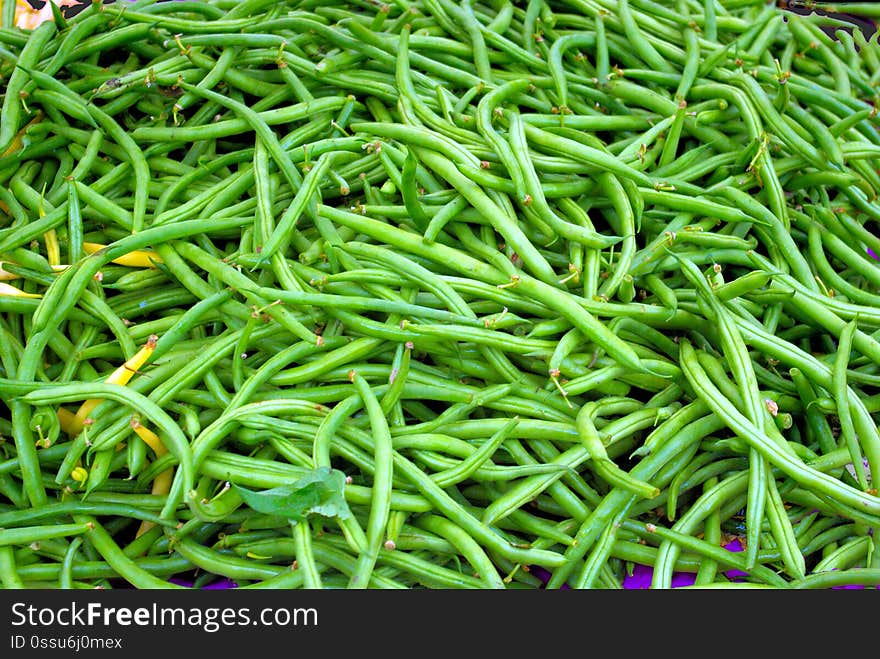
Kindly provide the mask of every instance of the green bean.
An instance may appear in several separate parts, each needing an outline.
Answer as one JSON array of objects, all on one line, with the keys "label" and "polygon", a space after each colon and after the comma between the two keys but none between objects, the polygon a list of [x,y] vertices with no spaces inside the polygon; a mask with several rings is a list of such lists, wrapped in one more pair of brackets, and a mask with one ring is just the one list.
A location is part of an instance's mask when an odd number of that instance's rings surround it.
[{"label": "green bean", "polygon": [[768,498],[767,514],[772,534],[781,553],[783,562],[791,577],[796,580],[803,579],[806,571],[805,559],[798,545],[789,517],[785,510],[784,503],[777,487],[775,479],[768,475]]},{"label": "green bean", "polygon": [[476,541],[462,529],[446,518],[435,515],[422,516],[418,521],[419,526],[449,540],[469,561],[488,588],[504,589],[505,585],[492,561]]},{"label": "green bean", "polygon": [[[106,12],[95,6],[36,30],[0,28],[0,65],[8,81],[0,128],[0,391],[0,435],[8,438],[0,465],[0,527],[12,543],[0,548],[0,581],[6,587],[164,587],[169,576],[198,570],[197,587],[222,574],[245,588],[541,588],[537,566],[552,570],[546,588],[620,588],[629,562],[654,567],[653,588],[669,587],[676,569],[694,573],[696,588],[826,588],[838,584],[871,584],[880,556],[866,541],[879,522],[880,436],[876,426],[880,317],[875,311],[880,132],[869,102],[880,76],[877,45],[860,30],[819,12],[795,18],[755,1],[582,0],[513,2],[305,3],[290,14],[268,0],[162,3],[144,0]],[[342,494],[353,515],[291,520],[250,510],[233,487],[280,488],[323,466],[350,476]],[[154,334],[152,351],[123,386],[104,382]],[[744,553],[723,549],[727,534],[743,535]],[[730,581],[729,568],[746,571],[745,581]]]},{"label": "green bean", "polygon": [[25,402],[38,405],[53,402],[66,402],[93,398],[113,400],[128,405],[142,413],[163,430],[166,439],[171,444],[170,449],[180,464],[179,478],[175,478],[175,487],[163,511],[163,517],[169,516],[179,502],[183,500],[184,493],[191,489],[193,478],[192,455],[189,444],[178,427],[165,411],[144,396],[120,386],[104,384],[74,385],[61,384],[27,394],[21,399]]},{"label": "green bean", "polygon": [[443,492],[441,488],[428,478],[408,460],[396,453],[394,459],[395,468],[401,471],[402,476],[414,484],[437,508],[445,513],[452,521],[456,521],[475,538],[485,543],[486,547],[515,561],[548,565],[557,564],[562,558],[555,553],[542,550],[526,550],[517,548],[504,541],[483,523],[475,519],[456,502]]},{"label": "green bean", "polygon": [[641,35],[637,21],[633,13],[630,9],[628,0],[625,0],[620,4],[618,17],[622,25],[624,33],[634,48],[641,59],[657,70],[661,71],[670,72],[673,70],[671,66],[659,53],[652,45],[650,41]]},{"label": "green bean", "polygon": [[243,559],[225,552],[217,551],[201,545],[191,538],[184,536],[175,539],[175,550],[193,564],[209,573],[223,576],[232,579],[255,579],[259,581],[271,579],[290,569],[285,566],[261,565],[260,563]]},{"label": "green bean", "polygon": [[596,404],[589,403],[579,410],[576,421],[579,436],[584,445],[589,452],[591,464],[598,474],[610,484],[627,490],[639,496],[650,498],[656,497],[660,492],[659,488],[653,485],[634,478],[619,468],[613,461],[608,458],[605,448],[591,418],[596,413]]},{"label": "green bean", "polygon": [[62,564],[59,580],[59,587],[62,589],[73,589],[72,565],[82,542],[82,537],[76,537],[69,544],[64,556],[64,560]]},{"label": "green bean", "polygon": [[518,114],[511,114],[509,131],[513,156],[522,173],[523,179],[523,186],[527,201],[522,202],[530,207],[534,207],[542,220],[546,223],[551,230],[565,238],[576,241],[589,248],[603,249],[619,242],[620,238],[604,236],[590,230],[568,222],[559,217],[548,205],[537,174],[528,156],[528,147],[524,130],[524,124],[520,120]]},{"label": "green bean", "polygon": [[809,574],[799,583],[793,587],[798,588],[833,588],[837,586],[857,585],[868,586],[876,586],[880,579],[880,572],[875,568],[853,568],[846,570],[839,570]]},{"label": "green bean", "polygon": [[858,483],[863,490],[868,490],[867,478],[864,467],[862,453],[854,427],[848,398],[847,377],[847,369],[853,344],[854,335],[857,330],[857,318],[846,325],[840,335],[832,378],[833,392],[838,414],[838,419],[840,426],[840,440],[848,449],[855,469]]},{"label": "green bean", "polygon": [[872,496],[863,494],[811,468],[778,447],[766,441],[747,420],[737,410],[727,408],[728,403],[720,394],[716,386],[708,381],[702,368],[693,361],[694,356],[693,349],[688,341],[681,343],[682,365],[684,374],[694,386],[699,385],[703,398],[714,412],[723,418],[742,439],[759,450],[768,461],[798,482],[814,487],[834,500],[847,505],[852,505],[870,513],[874,508]]},{"label": "green bean", "polygon": [[[557,588],[566,580],[575,562],[588,551],[597,537],[600,529],[604,527],[607,520],[632,506],[637,496],[621,488],[614,488],[604,497],[602,501],[582,523],[571,545],[564,554],[571,559],[565,566],[555,571],[548,583],[548,588]],[[687,416],[681,411],[660,425],[653,435],[657,446],[648,457],[633,468],[631,476],[642,479],[650,476],[673,455],[704,436],[698,423],[694,424],[688,432],[677,432],[681,429],[680,420],[685,419],[694,412],[700,412],[700,406],[689,408]]]},{"label": "green bean", "polygon": [[869,553],[871,544],[869,536],[862,536],[853,539],[825,555],[816,565],[814,569],[814,573],[821,573],[832,570],[839,570],[853,567],[853,563],[861,562],[861,557]]},{"label": "green bean", "polygon": [[[500,497],[494,500],[483,512],[483,518],[486,523],[491,523],[520,506],[527,500],[535,496],[558,479],[562,477],[562,473],[546,475],[539,475],[527,477]],[[559,454],[553,461],[553,464],[565,465],[574,468],[591,457],[588,450],[583,444],[579,444]],[[662,411],[649,409],[639,411],[633,415],[633,420],[640,424],[651,422]],[[609,441],[609,446],[614,440],[613,436]],[[606,426],[605,433],[609,432]]]},{"label": "green bean", "polygon": [[[657,526],[652,526],[650,533],[656,533],[671,543],[675,542],[688,549],[697,550],[721,564],[734,569],[743,570],[744,562],[735,552],[731,552],[698,539],[685,533],[679,533],[675,531]],[[777,576],[773,571],[766,568],[762,565],[758,565],[753,571],[755,575],[765,580],[765,586],[778,589],[787,587],[786,583]],[[652,588],[658,587],[652,580]]]},{"label": "green bean", "polygon": [[359,229],[367,229],[372,233],[390,238],[392,243],[412,253],[422,255],[433,260],[442,260],[451,265],[461,264],[464,273],[477,277],[488,283],[501,284],[512,283],[520,290],[532,297],[543,298],[546,303],[580,327],[586,336],[590,336],[624,364],[641,371],[642,365],[630,347],[609,333],[605,327],[554,288],[524,274],[514,276],[511,281],[505,281],[503,275],[492,268],[455,250],[437,244],[427,247],[416,239],[373,220],[322,205],[318,212],[334,220]]},{"label": "green bean", "polygon": [[480,212],[487,216],[495,228],[541,281],[546,283],[555,282],[556,277],[551,267],[505,211],[498,207],[494,201],[474,183],[461,174],[454,164],[435,151],[417,148],[416,153],[424,163],[446,180]]},{"label": "green bean", "polygon": [[123,516],[149,521],[159,525],[169,525],[168,521],[161,518],[146,510],[120,504],[83,501],[81,500],[62,501],[50,503],[38,509],[23,509],[4,513],[0,513],[0,517],[4,526],[15,525],[50,520],[57,517],[62,517],[77,512],[96,515]]},{"label": "green bean", "polygon": [[604,173],[599,176],[599,185],[611,202],[617,217],[618,231],[623,237],[618,261],[613,271],[598,288],[598,296],[608,299],[614,296],[624,277],[628,273],[636,253],[636,215],[626,191],[626,185],[616,177],[608,173]]},{"label": "green bean", "polygon": [[[757,386],[751,384],[756,382],[756,378],[750,357],[741,336],[729,317],[726,309],[716,301],[705,279],[691,263],[685,261],[681,263],[688,278],[708,300],[718,321],[723,350],[737,383],[739,396],[744,406],[744,414],[759,428],[767,425],[764,409]],[[768,491],[772,492],[775,482],[768,486],[769,470],[758,449],[752,449],[749,454],[749,479],[747,513],[747,547],[746,564],[750,567],[755,564],[759,547],[761,523],[763,519]]]},{"label": "green bean", "polygon": [[[4,151],[8,148],[19,128],[22,106],[21,92],[23,92],[28,77],[26,69],[32,68],[58,29],[53,21],[46,21],[37,28],[31,31],[17,59],[17,68],[13,70],[7,82],[2,107],[2,121],[0,121],[0,150]],[[8,21],[5,25],[11,25],[13,21]]]},{"label": "green bean", "polygon": [[88,529],[87,525],[79,523],[71,524],[57,524],[42,526],[32,526],[21,528],[0,530],[0,546],[28,544],[46,539],[65,537],[85,533]]},{"label": "green bean", "polygon": [[137,588],[148,589],[167,589],[176,588],[177,586],[154,576],[125,555],[113,539],[111,535],[95,518],[85,515],[74,515],[74,520],[78,520],[77,523],[87,526],[86,537],[117,574]]},{"label": "green bean", "polygon": [[808,438],[815,442],[821,451],[826,454],[835,450],[837,446],[831,427],[825,416],[815,405],[817,398],[815,389],[810,381],[806,378],[801,370],[797,368],[791,368],[789,373],[793,382],[797,388],[798,394],[803,403],[807,424],[806,429]]},{"label": "green bean", "polygon": [[26,588],[21,578],[17,568],[13,551],[10,545],[0,546],[0,581],[3,585],[4,589],[10,590]]},{"label": "green bean", "polygon": [[623,178],[630,179],[643,186],[652,186],[651,179],[639,171],[628,166],[616,158],[607,153],[563,137],[556,136],[549,132],[524,122],[526,137],[539,147],[567,154],[569,158],[606,170]]},{"label": "green bean", "polygon": [[432,475],[432,478],[442,486],[447,487],[456,483],[470,478],[480,467],[500,446],[520,421],[515,417],[506,424],[500,428],[478,449],[455,466]]},{"label": "green bean", "polygon": [[302,570],[303,578],[303,587],[312,589],[322,589],[322,584],[319,570],[315,561],[312,549],[312,543],[311,530],[307,522],[301,521],[293,526],[293,532],[296,549],[297,570]]},{"label": "green bean", "polygon": [[392,441],[386,418],[378,399],[362,376],[354,372],[351,378],[363,402],[366,411],[369,416],[375,449],[373,481],[373,498],[367,532],[366,550],[359,557],[356,569],[351,578],[350,587],[365,587],[378,556],[379,549],[384,540],[383,536],[387,523],[390,509],[393,471]]},{"label": "green bean", "polygon": [[333,164],[333,152],[322,154],[303,180],[294,199],[260,249],[261,260],[268,261],[276,251],[283,252],[290,240],[290,233],[295,226],[300,216],[313,197],[324,175]]}]

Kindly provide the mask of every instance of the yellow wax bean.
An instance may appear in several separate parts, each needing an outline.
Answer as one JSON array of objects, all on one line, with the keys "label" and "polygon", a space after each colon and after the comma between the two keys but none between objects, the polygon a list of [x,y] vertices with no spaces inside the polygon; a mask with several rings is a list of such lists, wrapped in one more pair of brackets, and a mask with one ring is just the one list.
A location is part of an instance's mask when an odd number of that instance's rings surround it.
[{"label": "yellow wax bean", "polygon": [[[161,257],[156,252],[149,250],[135,250],[124,255],[112,260],[113,263],[126,266],[148,268],[155,268],[155,263],[162,261]],[[99,243],[83,242],[83,249],[88,254],[92,254],[107,246]]]},{"label": "yellow wax bean", "polygon": [[[104,382],[111,384],[125,385],[138,370],[149,358],[155,349],[158,338],[156,335],[151,335],[144,346],[134,355],[112,373]],[[100,403],[102,399],[90,399],[84,401],[76,413],[74,421],[71,425],[72,430],[77,433],[81,430],[85,420],[94,408]]]},{"label": "yellow wax bean", "polygon": [[9,284],[0,282],[0,296],[18,297],[25,298],[39,298],[43,295],[31,293],[27,293]]},{"label": "yellow wax bean", "polygon": [[[137,417],[132,417],[130,424],[132,429],[153,451],[158,458],[167,453],[167,449],[162,442],[159,436],[141,424]],[[166,494],[170,491],[173,479],[173,468],[169,468],[161,472],[154,478],[151,489],[151,494],[158,495]],[[136,533],[136,538],[151,529],[155,524],[147,521],[142,521]]]},{"label": "yellow wax bean", "polygon": [[[44,239],[46,247],[47,257],[48,262],[53,266],[60,265],[60,246],[55,229],[51,229],[44,234]],[[41,208],[41,216],[44,214]]]}]

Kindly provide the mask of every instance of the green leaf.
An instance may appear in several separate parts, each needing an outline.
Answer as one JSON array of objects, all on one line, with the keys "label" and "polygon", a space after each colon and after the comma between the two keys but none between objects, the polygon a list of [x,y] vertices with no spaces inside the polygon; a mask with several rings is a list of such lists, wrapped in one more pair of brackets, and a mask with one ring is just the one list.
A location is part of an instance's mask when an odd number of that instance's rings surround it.
[{"label": "green leaf", "polygon": [[233,484],[232,486],[246,504],[257,512],[288,518],[292,521],[302,521],[310,514],[319,514],[326,517],[337,517],[344,520],[352,516],[344,496],[345,476],[343,472],[327,467],[321,467],[315,469],[294,483],[258,492]]}]

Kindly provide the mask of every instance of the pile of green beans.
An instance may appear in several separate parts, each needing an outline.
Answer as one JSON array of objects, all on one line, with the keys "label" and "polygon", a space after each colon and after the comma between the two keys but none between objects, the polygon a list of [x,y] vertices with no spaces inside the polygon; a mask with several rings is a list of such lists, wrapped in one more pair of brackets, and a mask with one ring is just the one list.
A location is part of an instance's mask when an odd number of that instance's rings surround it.
[{"label": "pile of green beans", "polygon": [[[880,586],[880,431],[880,127],[875,108],[880,62],[878,39],[820,11],[793,13],[761,0],[243,0],[95,2],[80,14],[27,31],[8,26],[15,2],[3,0],[0,51],[0,588],[171,588],[230,579],[240,588],[624,588],[636,564],[653,568],[651,588],[670,588],[675,574],[689,574],[696,588],[819,588]],[[245,503],[240,491],[285,488],[322,468],[343,472],[349,516],[312,512],[300,521],[256,510]],[[878,5],[861,2],[850,10],[876,14]]]}]

